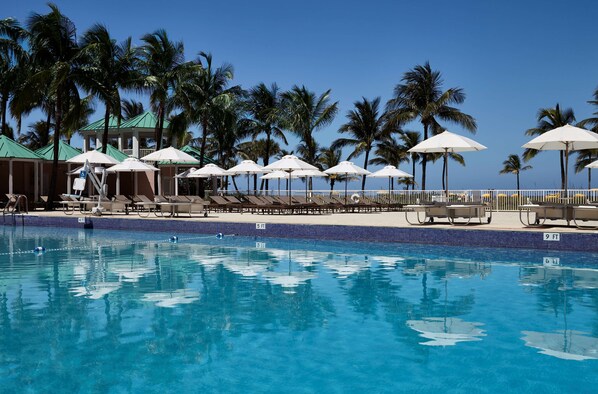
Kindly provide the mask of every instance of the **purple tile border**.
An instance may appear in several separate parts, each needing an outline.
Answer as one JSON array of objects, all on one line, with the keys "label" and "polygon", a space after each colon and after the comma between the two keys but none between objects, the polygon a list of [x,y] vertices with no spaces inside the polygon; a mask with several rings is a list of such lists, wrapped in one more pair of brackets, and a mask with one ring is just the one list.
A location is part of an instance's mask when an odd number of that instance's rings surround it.
[{"label": "purple tile border", "polygon": [[[213,222],[203,221],[129,219],[85,217],[85,223],[78,222],[79,217],[44,217],[31,215],[15,218],[8,216],[3,217],[5,225],[26,225],[37,226],[107,229],[165,232],[173,234],[183,233],[224,234],[236,234],[244,236],[338,240],[355,240],[369,242],[407,243],[477,247],[517,248],[547,250],[598,252],[598,233],[574,233],[568,232],[560,233],[560,241],[544,241],[543,232],[519,231],[495,231],[468,229],[442,229],[415,227],[406,228],[326,225],[307,225],[267,223],[264,229],[255,229],[259,219],[254,223]],[[558,232],[553,229],[546,232]]]}]

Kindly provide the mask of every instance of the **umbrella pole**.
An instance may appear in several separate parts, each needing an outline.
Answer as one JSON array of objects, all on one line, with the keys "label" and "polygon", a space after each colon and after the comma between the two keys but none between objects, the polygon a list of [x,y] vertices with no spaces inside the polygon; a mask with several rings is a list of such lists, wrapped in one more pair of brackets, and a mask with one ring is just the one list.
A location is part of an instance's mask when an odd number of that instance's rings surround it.
[{"label": "umbrella pole", "polygon": [[388,209],[390,212],[391,198],[391,179],[393,178],[389,176],[388,181],[389,194],[388,195],[388,202],[389,204]]},{"label": "umbrella pole", "polygon": [[248,172],[247,174],[247,195],[251,194],[250,193],[250,176]]},{"label": "umbrella pole", "polygon": [[292,184],[291,171],[289,171],[289,176],[288,180],[289,186],[289,205],[292,205],[292,188]]},{"label": "umbrella pole", "polygon": [[445,175],[446,193],[446,202],[450,201],[449,200],[449,193],[448,174],[448,148],[445,148],[445,160],[446,164],[445,171]]},{"label": "umbrella pole", "polygon": [[347,205],[347,193],[348,173],[346,173],[345,176],[345,205]]},{"label": "umbrella pole", "polygon": [[565,150],[565,184],[564,182],[565,204],[569,203],[568,202],[568,160],[569,146],[569,142],[566,142],[565,145],[566,149]]}]

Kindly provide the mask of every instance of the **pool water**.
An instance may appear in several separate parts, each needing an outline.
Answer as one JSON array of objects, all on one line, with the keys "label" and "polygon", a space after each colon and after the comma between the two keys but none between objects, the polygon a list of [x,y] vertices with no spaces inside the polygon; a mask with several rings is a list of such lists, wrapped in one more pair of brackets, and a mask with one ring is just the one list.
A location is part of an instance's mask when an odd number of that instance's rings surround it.
[{"label": "pool water", "polygon": [[[171,240],[170,234],[23,227],[0,228],[0,392],[90,392],[115,393],[236,392],[334,393],[395,392],[509,392],[574,393],[596,392],[598,385],[598,254],[580,253],[317,241],[181,234]],[[45,252],[33,253],[35,247],[44,246]]]}]

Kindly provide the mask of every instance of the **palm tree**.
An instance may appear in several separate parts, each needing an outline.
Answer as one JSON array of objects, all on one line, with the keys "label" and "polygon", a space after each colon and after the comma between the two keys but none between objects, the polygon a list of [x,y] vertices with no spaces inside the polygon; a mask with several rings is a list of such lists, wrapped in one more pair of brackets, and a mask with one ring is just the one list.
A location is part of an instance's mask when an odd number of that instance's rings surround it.
[{"label": "palm tree", "polygon": [[121,103],[121,113],[123,120],[127,120],[139,115],[144,112],[144,108],[143,103],[132,99],[123,99]]},{"label": "palm tree", "polygon": [[408,187],[410,184],[413,191],[415,186],[416,168],[416,163],[422,159],[422,154],[415,152],[407,152],[421,142],[421,135],[419,132],[411,131],[406,131],[401,134],[402,146],[402,150],[409,154],[412,165],[412,172],[413,178],[408,178],[414,181],[407,185]]},{"label": "palm tree", "polygon": [[106,153],[108,142],[108,131],[110,115],[113,114],[117,116],[119,123],[121,118],[121,104],[120,89],[129,89],[140,82],[136,67],[136,51],[132,46],[132,42],[130,37],[119,45],[110,35],[109,31],[104,25],[96,24],[84,34],[80,42],[81,54],[85,59],[85,63],[81,70],[81,85],[91,94],[99,99],[104,105],[104,130],[102,138],[102,153]]},{"label": "palm tree", "polygon": [[162,146],[162,139],[164,127],[164,122],[167,116],[167,101],[185,74],[189,72],[190,62],[185,62],[184,51],[184,47],[181,41],[174,42],[170,40],[165,30],[159,29],[152,33],[144,35],[141,39],[145,44],[140,49],[140,59],[142,74],[142,86],[150,95],[150,102],[153,109],[157,113],[158,121],[156,125],[155,136],[156,143],[154,148],[159,151]]},{"label": "palm tree", "polygon": [[28,126],[28,131],[25,133],[20,135],[18,142],[22,144],[32,150],[36,150],[48,145],[50,137],[50,130],[47,123],[43,120],[39,120]]},{"label": "palm tree", "polygon": [[23,46],[23,43],[28,36],[28,32],[20,26],[19,22],[12,18],[0,19],[0,134],[7,134],[8,130],[7,111],[9,102],[15,91],[25,78],[29,69],[28,53]]},{"label": "palm tree", "polygon": [[[282,119],[281,96],[278,86],[274,83],[269,87],[262,83],[249,90],[246,104],[247,110],[252,119],[251,132],[253,140],[256,140],[261,134],[265,134],[265,138],[262,157],[264,166],[268,166],[270,158],[276,154],[281,148],[274,139],[280,139],[286,146],[288,143],[281,127]],[[266,190],[269,188],[268,179],[265,183]]]},{"label": "palm tree", "polygon": [[[595,161],[598,160],[598,150],[582,150],[584,151],[579,151],[577,157],[575,165],[575,172],[578,173],[582,172],[586,167],[586,166]],[[587,168],[588,172],[588,190],[592,189],[591,188],[591,168]]]},{"label": "palm tree", "polygon": [[[341,160],[342,150],[339,148],[328,147],[320,150],[318,165],[324,170],[328,169],[335,166],[339,164]],[[330,188],[331,194],[334,189],[334,185],[336,180],[342,181],[344,179],[342,175],[334,174],[329,175],[326,179],[330,184]]]},{"label": "palm tree", "polygon": [[[470,115],[465,114],[451,105],[464,103],[465,94],[461,88],[451,88],[442,92],[443,81],[439,71],[433,71],[428,61],[423,66],[419,65],[404,74],[402,79],[402,83],[397,85],[394,90],[394,96],[387,104],[387,110],[390,125],[396,128],[405,123],[418,119],[423,127],[423,139],[428,139],[430,130],[434,135],[442,132],[443,128],[437,120],[446,121],[460,126],[473,133],[477,130],[476,120]],[[422,169],[422,177],[421,186],[424,191],[426,187],[426,168],[428,156],[423,154],[421,159]]]},{"label": "palm tree", "polygon": [[[536,127],[528,129],[525,134],[529,136],[537,136],[556,128],[559,127],[574,123],[576,119],[573,110],[569,108],[563,110],[562,111],[558,102],[554,108],[542,108],[538,111],[537,118],[538,123]],[[565,189],[565,170],[564,157],[565,153],[563,151],[559,151],[561,176],[561,188]],[[524,161],[528,161],[535,157],[540,151],[533,149],[526,149],[523,154]]]},{"label": "palm tree", "polygon": [[285,128],[298,136],[302,140],[297,150],[302,155],[302,159],[310,163],[316,163],[318,155],[318,147],[313,135],[314,132],[330,124],[334,119],[338,110],[338,102],[330,103],[330,89],[319,96],[308,90],[305,86],[299,87],[295,85],[291,90],[283,93],[282,96]]},{"label": "palm tree", "polygon": [[498,174],[515,174],[517,183],[517,190],[519,193],[520,187],[520,172],[523,171],[528,170],[533,167],[529,165],[525,166],[522,166],[522,162],[520,158],[517,154],[510,154],[507,159],[503,163],[503,167]]},{"label": "palm tree", "polygon": [[54,131],[54,157],[50,182],[47,209],[51,211],[55,198],[58,165],[58,155],[59,143],[63,126],[63,118],[69,107],[78,105],[79,97],[76,80],[79,50],[76,39],[76,31],[75,26],[68,17],[62,14],[56,5],[50,4],[50,12],[44,15],[33,13],[29,18],[27,24],[30,35],[30,44],[32,60],[37,70],[28,81],[29,88],[41,91],[46,87],[53,105]]},{"label": "palm tree", "polygon": [[[388,134],[388,129],[383,128],[384,122],[384,118],[379,112],[380,96],[371,101],[362,96],[362,100],[354,103],[355,108],[347,113],[348,122],[339,127],[339,133],[349,133],[352,138],[340,138],[334,141],[331,148],[343,148],[349,146],[355,147],[353,151],[348,157],[349,160],[363,153],[365,154],[364,163],[364,169],[367,169],[370,152],[376,143],[380,141]],[[362,192],[365,188],[366,176],[362,176]]]},{"label": "palm tree", "polygon": [[[377,142],[376,147],[374,152],[376,157],[373,158],[368,162],[373,165],[391,165],[399,168],[400,164],[409,160],[408,154],[404,146],[399,143],[392,135],[387,135],[385,138]],[[391,187],[394,188],[394,179],[391,179]]]}]

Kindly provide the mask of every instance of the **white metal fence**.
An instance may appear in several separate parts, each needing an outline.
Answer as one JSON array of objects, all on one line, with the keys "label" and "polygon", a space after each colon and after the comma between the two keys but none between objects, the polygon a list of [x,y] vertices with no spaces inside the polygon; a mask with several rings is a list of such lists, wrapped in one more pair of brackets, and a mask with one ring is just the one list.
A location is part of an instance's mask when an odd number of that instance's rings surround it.
[{"label": "white metal fence", "polygon": [[[493,210],[498,211],[516,211],[519,205],[531,202],[562,202],[566,201],[571,204],[583,204],[589,201],[598,202],[598,189],[578,189],[568,190],[567,197],[562,189],[528,189],[524,190],[502,189],[488,189],[486,190],[453,190],[449,192],[449,202],[459,202],[480,201],[491,203]],[[376,201],[397,203],[405,205],[428,201],[439,201],[445,199],[443,190],[392,190],[389,196],[388,190],[369,190],[363,191],[354,189],[346,191],[349,197],[355,194],[360,196],[364,195]],[[308,196],[312,194],[343,196],[345,192],[343,188],[332,191],[328,190],[315,190],[307,192]],[[278,190],[261,191],[257,190],[249,193],[261,194],[278,195]],[[306,195],[305,189],[292,189],[292,195]],[[281,190],[280,194],[288,197],[288,190]],[[235,194],[234,190],[229,189],[228,194]],[[248,191],[239,189],[240,193],[244,194]]]}]

